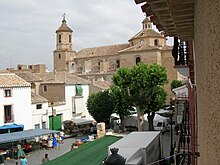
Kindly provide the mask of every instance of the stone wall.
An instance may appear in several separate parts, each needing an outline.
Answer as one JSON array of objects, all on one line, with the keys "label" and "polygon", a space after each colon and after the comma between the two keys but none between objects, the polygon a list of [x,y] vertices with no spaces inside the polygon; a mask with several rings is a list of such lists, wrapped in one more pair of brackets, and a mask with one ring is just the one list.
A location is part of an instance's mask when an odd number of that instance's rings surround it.
[{"label": "stone wall", "polygon": [[220,102],[220,87],[219,89],[220,81],[220,20],[219,22],[220,14],[220,0],[195,0],[195,25],[194,29],[195,37],[194,41],[195,55],[196,78],[197,94],[197,105],[199,125],[199,153],[200,151],[199,165],[219,165],[220,161],[220,135],[219,131],[220,125],[220,110],[219,106]]}]

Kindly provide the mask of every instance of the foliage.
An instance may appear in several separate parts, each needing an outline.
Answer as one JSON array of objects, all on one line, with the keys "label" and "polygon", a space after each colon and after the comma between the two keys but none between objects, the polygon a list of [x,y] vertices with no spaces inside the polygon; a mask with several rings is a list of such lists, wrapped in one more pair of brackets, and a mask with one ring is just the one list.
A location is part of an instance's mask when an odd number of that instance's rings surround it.
[{"label": "foliage", "polygon": [[101,91],[97,93],[91,94],[88,99],[87,102],[87,108],[89,112],[97,122],[106,122],[104,123],[109,124],[110,115],[112,114],[114,107],[113,102],[109,94],[109,91],[107,90],[105,91]]},{"label": "foliage", "polygon": [[133,109],[130,103],[130,99],[128,94],[127,91],[127,90],[122,89],[117,86],[113,85],[113,87],[112,85],[110,89],[109,92],[110,90],[110,95],[113,101],[114,105],[114,112],[119,115],[121,122],[120,128],[123,132],[124,124],[124,118],[129,115],[130,115],[130,111],[134,110]]},{"label": "foliage", "polygon": [[[166,93],[163,89],[162,86],[166,84],[168,82],[167,77],[166,69],[163,67],[159,65],[155,64],[147,65],[143,63],[139,63],[131,68],[132,69],[126,68],[120,68],[113,77],[112,79],[114,84],[122,89],[127,92],[130,98],[130,103],[131,101],[132,105],[136,107],[138,113],[138,117],[140,124],[143,124],[143,117],[144,113],[148,113],[152,119],[153,118],[155,113],[149,113],[158,111],[160,107],[164,104],[166,97]],[[139,130],[142,130],[141,126],[139,124]],[[153,123],[149,123],[149,125],[152,124],[153,126]]]},{"label": "foliage", "polygon": [[178,80],[174,80],[172,81],[170,87],[171,85],[171,90],[175,88],[179,87],[183,85],[182,81]]}]

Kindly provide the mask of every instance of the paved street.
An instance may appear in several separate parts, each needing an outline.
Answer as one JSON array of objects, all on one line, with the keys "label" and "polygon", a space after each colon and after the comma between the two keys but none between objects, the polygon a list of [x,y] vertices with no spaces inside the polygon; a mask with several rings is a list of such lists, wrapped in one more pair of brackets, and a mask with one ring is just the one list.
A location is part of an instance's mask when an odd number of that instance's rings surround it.
[{"label": "paved street", "polygon": [[[58,145],[58,149],[53,149],[49,150],[45,149],[42,149],[32,152],[31,153],[28,157],[27,155],[28,165],[40,165],[41,163],[41,161],[46,153],[48,153],[50,160],[54,159],[70,151],[71,145],[74,141],[75,143],[76,138],[80,138],[82,137],[78,137],[74,138],[70,138],[64,139],[64,143]],[[166,132],[165,134],[161,135],[162,157],[168,157],[170,154],[170,132]],[[15,165],[18,160],[10,159],[12,160],[5,160],[5,165]],[[174,142],[177,138],[174,132]]]},{"label": "paved street", "polygon": [[[50,160],[54,159],[70,151],[71,145],[75,140],[75,138],[66,138],[68,139],[64,139],[64,143],[58,145],[58,149],[50,149],[52,150],[43,149],[32,152],[28,157],[27,155],[28,165],[40,165],[41,163],[41,161],[46,153],[48,153]],[[5,164],[6,165],[15,165],[18,160],[10,159],[12,160],[7,161],[6,159]]]}]

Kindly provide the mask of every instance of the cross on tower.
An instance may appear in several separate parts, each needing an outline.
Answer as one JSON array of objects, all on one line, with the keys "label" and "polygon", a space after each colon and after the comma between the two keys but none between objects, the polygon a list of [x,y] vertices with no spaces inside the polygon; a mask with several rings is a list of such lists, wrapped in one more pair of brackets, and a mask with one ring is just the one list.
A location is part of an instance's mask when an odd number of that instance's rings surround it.
[{"label": "cross on tower", "polygon": [[63,20],[65,20],[66,14],[67,13],[63,13]]}]

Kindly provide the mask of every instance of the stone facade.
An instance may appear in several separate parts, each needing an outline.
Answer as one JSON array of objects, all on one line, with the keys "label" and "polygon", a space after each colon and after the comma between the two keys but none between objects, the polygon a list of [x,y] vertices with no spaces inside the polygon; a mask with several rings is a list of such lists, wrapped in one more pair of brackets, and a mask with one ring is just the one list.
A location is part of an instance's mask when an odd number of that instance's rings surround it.
[{"label": "stone facade", "polygon": [[[57,71],[65,70],[69,72],[77,75],[83,78],[94,82],[101,79],[111,82],[111,79],[116,70],[121,67],[131,67],[135,65],[139,62],[143,62],[147,64],[155,63],[164,66],[167,70],[169,82],[165,87],[165,88],[168,93],[168,98],[174,97],[170,89],[170,81],[177,79],[178,75],[177,71],[173,67],[174,62],[171,53],[172,47],[167,45],[166,44],[166,39],[162,33],[159,33],[153,30],[151,21],[147,17],[142,21],[143,29],[135,35],[130,39],[129,38],[129,43],[96,47],[82,49],[75,54],[70,55],[67,59],[68,53],[73,53],[71,46],[68,48],[59,46],[54,52],[54,69]],[[62,42],[57,44],[65,45],[64,41],[68,40],[71,30],[67,30],[62,33],[68,33],[62,36],[67,38],[60,41]],[[59,29],[62,27],[65,22],[63,21],[62,25],[57,31],[57,35],[60,35]],[[60,53],[61,58],[58,58]],[[63,58],[62,54],[66,55]]]},{"label": "stone facade", "polygon": [[219,109],[220,97],[220,90],[219,86],[220,82],[220,53],[219,49],[220,41],[220,24],[219,20],[220,16],[220,4],[219,0],[196,0],[195,3],[194,20],[195,18],[194,27],[194,38],[195,58],[196,76],[197,98],[198,120],[198,127],[199,132],[198,137],[199,150],[200,154],[199,163],[201,165],[218,165],[220,162],[220,138],[219,134],[220,122],[220,113]]}]

